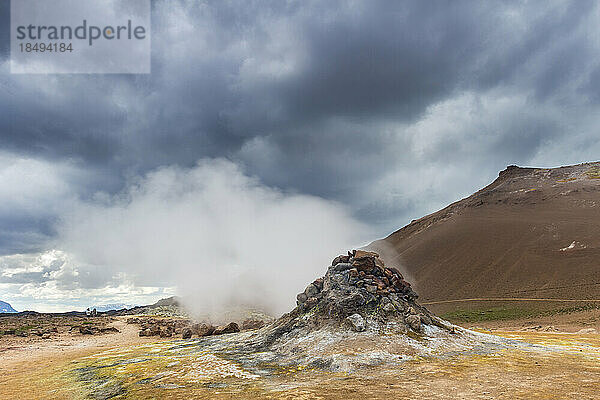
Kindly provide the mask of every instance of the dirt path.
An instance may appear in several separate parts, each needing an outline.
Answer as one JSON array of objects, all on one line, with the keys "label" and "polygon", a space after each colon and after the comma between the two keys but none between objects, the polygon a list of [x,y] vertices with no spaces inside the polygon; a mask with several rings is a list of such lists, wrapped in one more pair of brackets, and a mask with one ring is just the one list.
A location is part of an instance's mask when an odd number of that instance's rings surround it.
[{"label": "dirt path", "polygon": [[545,298],[511,298],[494,297],[490,298],[474,298],[458,299],[424,302],[419,304],[426,305],[444,304],[453,303],[463,302],[484,301],[528,301],[551,302],[569,302],[578,303],[595,302],[600,302],[600,299],[567,299]]}]

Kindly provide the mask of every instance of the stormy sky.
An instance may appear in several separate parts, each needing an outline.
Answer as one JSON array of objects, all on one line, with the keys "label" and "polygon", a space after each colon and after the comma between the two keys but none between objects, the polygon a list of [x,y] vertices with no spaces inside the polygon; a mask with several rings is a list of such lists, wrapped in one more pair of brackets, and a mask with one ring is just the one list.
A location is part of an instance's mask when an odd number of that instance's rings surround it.
[{"label": "stormy sky", "polygon": [[[325,237],[340,236],[301,261],[310,263],[336,254],[338,246],[377,239],[488,184],[509,164],[548,167],[597,160],[600,153],[600,7],[595,1],[527,1],[153,1],[152,6],[152,73],[148,75],[10,75],[9,67],[9,0],[0,0],[0,298],[19,309],[62,310],[112,302],[142,303],[179,292],[181,276],[193,276],[200,280],[209,273],[197,266],[210,259],[212,268],[235,269],[239,279],[263,260],[254,256],[246,267],[243,254],[269,251],[264,242],[276,240],[278,229],[291,248],[306,252]],[[318,264],[297,280],[307,279],[322,268]],[[270,276],[278,273],[278,265],[267,263]]]}]

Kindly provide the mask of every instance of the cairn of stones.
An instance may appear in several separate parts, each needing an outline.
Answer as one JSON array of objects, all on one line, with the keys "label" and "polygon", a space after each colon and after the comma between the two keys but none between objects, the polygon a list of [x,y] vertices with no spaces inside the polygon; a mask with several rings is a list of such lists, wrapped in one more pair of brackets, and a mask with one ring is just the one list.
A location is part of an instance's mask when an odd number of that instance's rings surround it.
[{"label": "cairn of stones", "polygon": [[341,255],[335,258],[324,277],[319,278],[307,286],[305,290],[297,295],[297,308],[290,313],[283,316],[280,323],[285,321],[286,330],[298,327],[313,329],[320,329],[324,326],[345,326],[359,333],[366,330],[388,330],[392,327],[395,332],[406,333],[410,330],[417,333],[424,333],[426,325],[434,325],[447,329],[452,329],[449,325],[433,315],[426,308],[415,303],[418,296],[397,268],[386,266],[377,253],[363,250],[354,250],[345,255]]}]

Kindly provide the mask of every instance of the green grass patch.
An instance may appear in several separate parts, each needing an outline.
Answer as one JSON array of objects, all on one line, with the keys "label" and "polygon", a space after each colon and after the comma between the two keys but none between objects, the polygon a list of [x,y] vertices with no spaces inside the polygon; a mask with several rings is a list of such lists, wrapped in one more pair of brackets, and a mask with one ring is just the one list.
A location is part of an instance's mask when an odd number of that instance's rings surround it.
[{"label": "green grass patch", "polygon": [[512,320],[536,317],[576,313],[596,309],[600,309],[600,304],[587,304],[578,306],[558,308],[559,309],[545,310],[531,309],[515,307],[497,307],[485,309],[469,310],[458,310],[442,314],[441,317],[451,322],[465,322],[469,323],[489,321],[508,320]]},{"label": "green grass patch", "polygon": [[475,322],[517,319],[531,317],[540,314],[535,312],[535,310],[530,310],[519,308],[496,307],[496,308],[473,310],[459,310],[446,313],[441,316],[442,318],[452,322],[466,322],[470,323]]}]

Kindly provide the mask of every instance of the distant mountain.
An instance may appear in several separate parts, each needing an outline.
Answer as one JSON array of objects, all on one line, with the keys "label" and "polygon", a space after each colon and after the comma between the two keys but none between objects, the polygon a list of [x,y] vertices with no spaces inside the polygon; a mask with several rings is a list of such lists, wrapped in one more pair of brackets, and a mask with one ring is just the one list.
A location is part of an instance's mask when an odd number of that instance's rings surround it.
[{"label": "distant mountain", "polygon": [[173,296],[168,298],[162,299],[156,302],[153,306],[159,307],[162,306],[180,306],[181,304],[181,300],[178,296]]},{"label": "distant mountain", "polygon": [[134,307],[134,305],[128,304],[119,303],[115,304],[97,305],[96,306],[90,307],[90,309],[94,309],[94,308],[99,312],[103,312],[115,310],[129,309]]},{"label": "distant mountain", "polygon": [[0,313],[14,313],[18,312],[14,309],[12,307],[10,304],[2,301],[0,301]]}]

